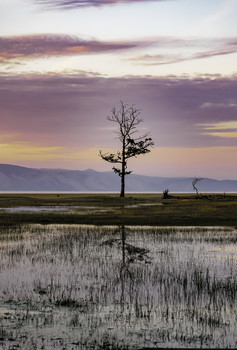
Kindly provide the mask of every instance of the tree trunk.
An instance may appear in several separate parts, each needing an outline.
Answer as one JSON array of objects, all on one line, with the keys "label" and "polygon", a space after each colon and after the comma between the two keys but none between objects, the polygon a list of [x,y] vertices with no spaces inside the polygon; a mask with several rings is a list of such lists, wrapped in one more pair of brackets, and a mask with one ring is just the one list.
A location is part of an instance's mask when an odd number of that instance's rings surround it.
[{"label": "tree trunk", "polygon": [[126,167],[125,150],[125,139],[123,140],[122,155],[122,164],[121,181],[121,188],[120,197],[124,197],[125,195],[125,175]]},{"label": "tree trunk", "polygon": [[120,197],[124,197],[125,195],[125,177],[124,173],[122,173],[121,178],[121,188]]},{"label": "tree trunk", "polygon": [[199,196],[198,190],[194,185],[194,188],[196,192],[197,196]]}]

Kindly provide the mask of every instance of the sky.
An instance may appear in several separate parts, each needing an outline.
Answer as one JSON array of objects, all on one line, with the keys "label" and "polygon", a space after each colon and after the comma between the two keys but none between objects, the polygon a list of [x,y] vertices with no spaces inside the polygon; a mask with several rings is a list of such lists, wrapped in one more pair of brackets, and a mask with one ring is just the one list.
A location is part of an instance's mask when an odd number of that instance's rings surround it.
[{"label": "sky", "polygon": [[140,135],[149,132],[155,144],[150,153],[130,160],[128,166],[134,173],[155,176],[211,177],[218,179],[237,179],[237,0],[47,0],[0,0],[0,163],[5,163],[37,168],[94,169],[98,171],[111,171],[111,165],[99,158],[99,150],[110,152],[119,149],[120,145],[115,133],[117,127],[106,119],[113,107],[119,108],[120,100],[141,110],[143,121],[139,126]]}]

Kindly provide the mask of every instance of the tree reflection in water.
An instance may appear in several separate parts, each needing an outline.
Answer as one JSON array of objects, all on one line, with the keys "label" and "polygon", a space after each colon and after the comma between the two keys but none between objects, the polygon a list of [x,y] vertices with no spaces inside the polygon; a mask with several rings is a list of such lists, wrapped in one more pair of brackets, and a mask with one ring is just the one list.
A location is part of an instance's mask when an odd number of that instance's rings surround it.
[{"label": "tree reflection in water", "polygon": [[149,250],[130,244],[126,242],[127,234],[130,229],[121,224],[112,234],[121,234],[121,238],[112,238],[102,243],[104,245],[110,246],[112,247],[117,246],[118,249],[121,249],[122,257],[121,265],[120,270],[121,292],[121,297],[120,301],[122,306],[124,307],[125,301],[125,291],[127,287],[128,289],[129,295],[134,297],[136,293],[135,290],[135,279],[132,272],[131,268],[132,264],[138,263],[149,264],[151,263],[151,257],[148,256]]}]

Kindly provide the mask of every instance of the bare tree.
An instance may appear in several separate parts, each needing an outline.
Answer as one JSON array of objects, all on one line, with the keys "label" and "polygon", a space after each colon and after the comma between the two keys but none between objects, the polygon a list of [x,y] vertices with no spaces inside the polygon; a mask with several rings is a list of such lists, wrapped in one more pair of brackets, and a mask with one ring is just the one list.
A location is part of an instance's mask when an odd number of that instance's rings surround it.
[{"label": "bare tree", "polygon": [[154,144],[148,133],[141,136],[134,137],[137,132],[138,132],[137,127],[143,121],[140,117],[140,110],[135,108],[134,105],[129,106],[120,101],[121,106],[117,111],[114,106],[111,112],[111,116],[107,116],[107,120],[116,123],[118,127],[118,131],[116,131],[117,137],[121,143],[121,150],[119,150],[115,153],[102,153],[101,149],[99,153],[102,159],[108,162],[115,164],[119,164],[121,166],[119,168],[114,166],[113,168],[114,172],[120,176],[121,180],[121,188],[120,197],[124,197],[125,193],[125,176],[131,173],[133,171],[127,171],[127,163],[129,158],[136,157],[141,154],[145,154],[150,152],[149,148],[153,146]]},{"label": "bare tree", "polygon": [[193,181],[192,182],[193,189],[196,191],[197,197],[199,195],[198,190],[196,186],[197,183],[203,179],[199,177],[194,177]]}]

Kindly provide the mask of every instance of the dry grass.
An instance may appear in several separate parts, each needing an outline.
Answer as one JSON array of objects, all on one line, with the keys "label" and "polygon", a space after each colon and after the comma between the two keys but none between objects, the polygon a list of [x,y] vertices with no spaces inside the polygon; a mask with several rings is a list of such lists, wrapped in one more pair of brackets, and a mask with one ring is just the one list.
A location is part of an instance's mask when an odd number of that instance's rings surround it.
[{"label": "dry grass", "polygon": [[40,208],[44,206],[49,208],[53,206],[60,207],[72,208],[72,210],[66,212],[50,211],[45,210],[43,213],[37,213],[21,212],[9,213],[0,209],[0,224],[5,225],[23,223],[56,223],[79,224],[120,225],[120,224],[131,225],[221,225],[237,226],[237,194],[231,194],[226,195],[218,194],[213,194],[197,198],[195,195],[188,194],[180,194],[164,200],[161,194],[129,194],[124,198],[119,198],[117,194],[0,194],[0,208],[19,207],[27,207],[32,206]]}]

